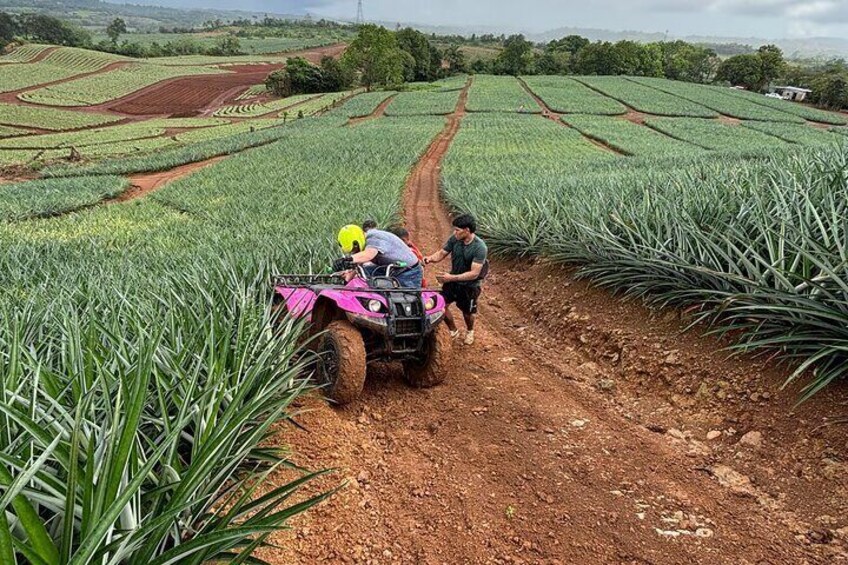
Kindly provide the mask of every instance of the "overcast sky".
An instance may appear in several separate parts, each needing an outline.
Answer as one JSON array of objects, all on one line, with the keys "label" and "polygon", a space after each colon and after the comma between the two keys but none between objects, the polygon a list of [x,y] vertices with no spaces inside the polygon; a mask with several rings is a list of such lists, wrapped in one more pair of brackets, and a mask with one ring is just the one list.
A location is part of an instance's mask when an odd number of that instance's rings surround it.
[{"label": "overcast sky", "polygon": [[[464,26],[497,26],[512,30],[520,29],[532,32],[539,32],[561,27],[587,27],[615,30],[633,30],[651,32],[669,31],[673,35],[705,35],[772,38],[825,36],[848,37],[848,0],[520,0],[364,0],[366,19]],[[314,14],[351,19],[355,16],[357,0],[242,0],[237,3],[227,0],[145,0],[144,3],[155,3],[181,7],[210,7],[282,13],[309,11]]]}]

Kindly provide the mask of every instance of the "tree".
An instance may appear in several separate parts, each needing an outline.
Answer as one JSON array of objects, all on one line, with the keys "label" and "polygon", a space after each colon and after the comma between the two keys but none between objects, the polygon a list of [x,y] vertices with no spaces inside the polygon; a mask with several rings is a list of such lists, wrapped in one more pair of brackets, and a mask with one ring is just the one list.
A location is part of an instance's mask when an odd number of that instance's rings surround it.
[{"label": "tree", "polygon": [[761,82],[755,86],[761,91],[767,87],[775,80],[781,76],[785,70],[786,66],[782,50],[774,45],[765,45],[758,48],[757,55],[760,59],[761,69]]},{"label": "tree", "polygon": [[564,75],[569,73],[572,55],[567,51],[555,51],[547,50],[537,57],[534,64],[535,73],[545,75]]},{"label": "tree", "polygon": [[573,71],[579,74],[588,75],[612,75],[617,74],[620,67],[618,60],[618,54],[615,52],[613,43],[600,41],[590,44],[581,49],[578,53],[573,67]]},{"label": "tree", "polygon": [[127,29],[125,21],[121,18],[116,18],[106,27],[106,34],[110,39],[113,45],[117,45],[117,41],[121,34],[127,34]]},{"label": "tree", "polygon": [[266,79],[266,86],[273,94],[283,97],[299,94],[317,93],[322,91],[323,83],[321,70],[301,57],[287,59],[285,68],[270,74]]},{"label": "tree", "polygon": [[720,64],[716,76],[716,80],[729,82],[732,85],[738,85],[743,86],[749,89],[756,89],[763,83],[762,66],[762,61],[759,54],[749,54],[745,55],[738,55],[727,59]]},{"label": "tree", "polygon": [[504,74],[516,76],[529,73],[532,67],[533,59],[533,44],[525,39],[524,35],[512,35],[504,42],[504,48],[495,60],[495,68],[499,74]]},{"label": "tree", "polygon": [[14,40],[19,31],[19,27],[16,20],[10,15],[4,12],[0,12],[0,49],[3,48]]},{"label": "tree", "polygon": [[321,74],[322,92],[336,92],[347,89],[353,84],[355,78],[353,72],[348,68],[341,64],[341,62],[334,58],[329,56],[324,56],[321,61],[320,68]]},{"label": "tree", "polygon": [[82,47],[90,45],[91,41],[90,34],[81,29],[72,26],[56,18],[43,14],[25,14],[20,17],[19,22],[21,32],[23,36],[30,40],[57,45]]},{"label": "tree", "polygon": [[453,44],[445,50],[443,55],[448,67],[448,72],[451,74],[458,74],[467,72],[468,68],[467,61],[464,53],[457,44]]},{"label": "tree", "polygon": [[559,40],[554,40],[548,43],[545,50],[557,53],[568,53],[573,56],[574,56],[583,48],[591,44],[590,40],[584,37],[577,35],[571,35],[563,37]]},{"label": "tree", "polygon": [[434,79],[438,67],[432,68],[432,61],[430,43],[426,35],[418,31],[411,28],[405,28],[396,33],[398,47],[410,55],[412,59],[412,67],[406,70],[408,71],[405,78],[409,81],[429,81]]},{"label": "tree", "polygon": [[225,35],[217,38],[213,47],[208,50],[208,54],[216,56],[232,56],[242,54],[240,41],[238,37],[231,35]]},{"label": "tree", "polygon": [[398,47],[396,35],[382,27],[371,24],[360,26],[357,36],[352,42],[342,58],[342,63],[359,74],[361,83],[369,90],[376,86],[384,86],[397,85],[403,82],[403,53]]}]

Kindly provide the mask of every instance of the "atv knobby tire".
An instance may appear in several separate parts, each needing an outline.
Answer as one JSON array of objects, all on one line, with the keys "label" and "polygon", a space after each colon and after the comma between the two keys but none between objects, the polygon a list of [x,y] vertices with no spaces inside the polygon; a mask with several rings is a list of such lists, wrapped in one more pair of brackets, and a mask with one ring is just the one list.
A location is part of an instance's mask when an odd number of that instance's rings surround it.
[{"label": "atv knobby tire", "polygon": [[329,400],[339,405],[345,405],[357,399],[363,390],[366,376],[366,353],[363,339],[359,331],[349,321],[336,321],[329,324],[320,341],[318,349],[321,357],[318,364],[319,378],[325,386],[324,393]]},{"label": "atv knobby tire", "polygon": [[429,388],[441,384],[447,377],[450,361],[452,346],[452,340],[446,327],[442,324],[426,338],[422,359],[409,361],[404,364],[405,378],[410,385],[417,388]]}]

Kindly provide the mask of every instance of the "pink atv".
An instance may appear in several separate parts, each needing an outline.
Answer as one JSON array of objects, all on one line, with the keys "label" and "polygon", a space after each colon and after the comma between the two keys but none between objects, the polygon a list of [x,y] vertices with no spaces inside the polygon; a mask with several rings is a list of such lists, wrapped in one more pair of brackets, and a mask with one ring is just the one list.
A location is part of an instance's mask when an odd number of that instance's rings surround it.
[{"label": "pink atv", "polygon": [[318,353],[315,372],[327,398],[339,405],[347,404],[357,399],[363,389],[368,365],[381,362],[398,361],[402,363],[406,380],[413,386],[422,388],[435,386],[445,380],[451,343],[446,327],[442,327],[446,305],[440,293],[426,290],[400,288],[389,267],[385,276],[367,276],[363,269],[358,269],[356,278],[347,283],[338,275],[281,275],[274,278],[274,310],[297,319],[306,319],[309,323],[310,348]]}]

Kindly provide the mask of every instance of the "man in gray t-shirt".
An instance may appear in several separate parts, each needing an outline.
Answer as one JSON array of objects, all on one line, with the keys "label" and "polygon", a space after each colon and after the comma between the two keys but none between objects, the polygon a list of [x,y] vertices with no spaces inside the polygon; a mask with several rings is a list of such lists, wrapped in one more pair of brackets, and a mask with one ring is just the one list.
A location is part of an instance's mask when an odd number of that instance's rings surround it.
[{"label": "man in gray t-shirt", "polygon": [[392,269],[392,276],[405,288],[421,288],[423,277],[423,267],[407,244],[402,241],[399,237],[389,232],[370,228],[365,235],[365,249],[361,252],[354,254],[352,258],[354,264],[363,265],[371,262],[377,267],[370,269],[372,275],[376,269],[387,266],[402,265]]}]

